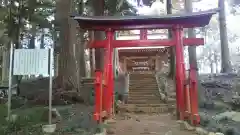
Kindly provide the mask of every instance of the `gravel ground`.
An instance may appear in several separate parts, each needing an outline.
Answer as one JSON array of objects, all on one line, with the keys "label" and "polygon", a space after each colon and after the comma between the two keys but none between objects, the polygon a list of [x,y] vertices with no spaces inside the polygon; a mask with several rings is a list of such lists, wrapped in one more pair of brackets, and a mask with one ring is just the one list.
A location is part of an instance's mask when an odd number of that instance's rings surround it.
[{"label": "gravel ground", "polygon": [[188,131],[182,130],[181,131],[179,124],[174,120],[170,114],[149,115],[145,115],[141,114],[142,115],[136,114],[129,114],[127,115],[128,119],[126,119],[126,115],[118,116],[116,116],[116,122],[110,126],[108,133],[108,135],[151,135],[149,134],[156,135],[193,135],[196,133]]}]

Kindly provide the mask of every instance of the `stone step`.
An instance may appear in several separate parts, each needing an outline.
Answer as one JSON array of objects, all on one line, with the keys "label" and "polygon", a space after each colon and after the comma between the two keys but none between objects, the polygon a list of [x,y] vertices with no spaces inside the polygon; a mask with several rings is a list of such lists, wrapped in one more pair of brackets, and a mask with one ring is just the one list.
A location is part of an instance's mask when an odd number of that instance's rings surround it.
[{"label": "stone step", "polygon": [[154,80],[140,80],[142,81],[137,80],[139,81],[131,80],[128,82],[131,84],[137,84],[142,83],[146,84],[147,83],[151,84],[155,84],[158,83]]},{"label": "stone step", "polygon": [[149,103],[150,105],[150,101],[152,103],[158,103],[163,102],[159,99],[161,98],[155,97],[148,99],[150,98],[142,98],[136,99],[138,98],[133,98],[129,97],[128,100],[130,102],[136,102],[134,101],[141,103]]},{"label": "stone step", "polygon": [[131,74],[129,75],[133,77],[136,76],[148,76],[151,77],[156,75],[154,74]]},{"label": "stone step", "polygon": [[142,95],[141,91],[140,93],[134,92],[136,93],[131,93],[127,94],[130,96],[128,97],[138,98],[136,97],[141,98],[149,98],[158,97],[161,95],[159,93],[155,92],[154,92],[147,94]]},{"label": "stone step", "polygon": [[129,87],[158,87],[158,85],[154,83],[155,84],[149,83],[137,83],[133,84],[130,84]]},{"label": "stone step", "polygon": [[142,85],[143,86],[139,85],[141,86],[129,86],[129,89],[147,89],[145,90],[150,89],[155,89],[156,90],[157,89],[158,91],[158,86],[154,86]]},{"label": "stone step", "polygon": [[131,80],[130,79],[129,84],[137,84],[142,83],[147,84],[145,83],[149,84],[147,83],[152,84],[156,84],[158,83],[154,80],[145,80],[137,81],[133,80],[135,81]]},{"label": "stone step", "polygon": [[145,100],[149,99],[150,100],[155,99],[159,99],[160,100],[161,99],[159,95],[155,95],[147,97],[144,97],[144,95],[139,95],[141,94],[137,95],[132,95],[132,94],[128,96],[128,99],[137,100]]},{"label": "stone step", "polygon": [[153,100],[128,100],[127,103],[129,104],[142,105],[142,104],[147,105],[152,104],[156,104],[156,105],[161,103],[160,99],[157,99]]},{"label": "stone step", "polygon": [[156,93],[154,92],[159,92],[158,89],[159,88],[129,88],[129,92],[135,92],[133,93],[138,92],[151,92]]},{"label": "stone step", "polygon": [[129,92],[134,91],[132,92],[142,91],[140,92],[145,91],[147,92],[148,91],[154,92],[158,92],[158,88],[154,87],[156,88],[152,87],[145,87],[147,88],[143,87],[138,87],[140,88],[129,88]]},{"label": "stone step", "polygon": [[130,77],[155,77],[155,75],[130,75]]},{"label": "stone step", "polygon": [[130,104],[132,103],[124,104],[131,107],[149,107],[147,106],[154,107],[168,107],[168,104],[162,103],[161,102],[157,104]]},{"label": "stone step", "polygon": [[133,85],[146,84],[153,85],[157,85],[157,82],[153,81],[155,80],[152,80],[148,81],[129,81],[129,85]]},{"label": "stone step", "polygon": [[169,112],[173,112],[176,111],[176,105],[169,105],[168,103],[168,106]]},{"label": "stone step", "polygon": [[131,76],[128,78],[135,78],[133,79],[138,78],[138,79],[141,78],[157,78],[154,76]]},{"label": "stone step", "polygon": [[150,97],[151,96],[147,97],[139,96],[140,97],[135,96],[131,96],[131,94],[128,98],[128,100],[134,100],[139,101],[143,100],[147,101],[158,100],[159,102],[160,98],[158,96],[154,95]]},{"label": "stone step", "polygon": [[156,85],[152,85],[144,84],[141,84],[137,85],[129,85],[129,88],[158,88],[158,86]]},{"label": "stone step", "polygon": [[176,99],[174,98],[168,98],[167,101],[167,103],[176,103]]},{"label": "stone step", "polygon": [[137,95],[133,94],[129,94],[129,98],[147,98],[160,97],[160,94],[158,93],[154,94],[141,95],[135,94]]},{"label": "stone step", "polygon": [[156,100],[161,100],[160,96],[155,96],[149,97],[151,96],[147,97],[143,97],[142,95],[138,96],[134,95],[129,95],[128,100],[149,100],[147,99],[152,100],[158,99]]},{"label": "stone step", "polygon": [[137,97],[141,97],[146,98],[143,96],[150,96],[147,98],[151,97],[149,98],[158,97],[160,98],[160,94],[140,94],[142,93],[138,94],[139,93],[135,94],[130,93],[128,96],[130,97],[137,98]]},{"label": "stone step", "polygon": [[129,81],[146,81],[155,80],[156,82],[156,78],[144,78],[138,77],[140,78],[130,78]]},{"label": "stone step", "polygon": [[143,91],[139,90],[130,90],[129,93],[129,95],[133,95],[137,94],[136,95],[142,94],[151,95],[155,95],[160,93],[156,90],[147,90]]},{"label": "stone step", "polygon": [[152,91],[151,90],[155,91],[159,91],[158,88],[159,87],[153,86],[143,86],[135,87],[131,86],[133,87],[129,87],[129,91],[134,90],[141,90],[150,91],[148,90]]},{"label": "stone step", "polygon": [[95,80],[95,78],[82,78],[81,82],[84,83],[90,82],[94,82]]},{"label": "stone step", "polygon": [[140,83],[136,84],[131,84],[130,83],[129,88],[131,87],[132,88],[158,88],[158,85],[157,84],[145,83]]},{"label": "stone step", "polygon": [[156,79],[154,78],[146,78],[148,79],[144,78],[138,78],[134,79],[130,79],[129,81],[132,82],[142,82],[146,81],[147,82],[152,81],[156,81]]},{"label": "stone step", "polygon": [[142,76],[149,77],[153,77],[154,76],[155,78],[155,74],[130,74],[130,77],[134,77],[139,76],[144,77]]},{"label": "stone step", "polygon": [[146,84],[153,85],[157,85],[157,82],[151,81],[131,81],[130,80],[129,85],[133,85]]},{"label": "stone step", "polygon": [[155,86],[144,86],[140,87],[142,86],[136,87],[132,87],[134,86],[130,87],[129,86],[129,91],[160,91],[158,90],[159,88]]},{"label": "stone step", "polygon": [[133,91],[129,91],[128,95],[131,96],[141,96],[145,95],[154,96],[159,96],[160,94],[159,95],[158,91],[155,90],[154,92],[153,90],[151,91],[152,90],[146,91],[135,90]]},{"label": "stone step", "polygon": [[132,105],[128,105],[127,104],[126,109],[128,112],[141,113],[165,113],[169,112],[169,109],[167,105],[153,106],[138,106]]},{"label": "stone step", "polygon": [[135,81],[139,80],[137,81],[146,80],[156,80],[156,78],[154,77],[151,78],[147,77],[148,78],[144,77],[140,77],[132,78],[130,76],[129,80],[131,81]]},{"label": "stone step", "polygon": [[155,79],[157,77],[151,76],[130,76],[130,79],[140,79],[138,78],[147,79]]},{"label": "stone step", "polygon": [[172,93],[167,93],[168,97],[176,97],[176,92],[170,92]]},{"label": "stone step", "polygon": [[151,79],[153,80],[143,80],[137,79],[139,80],[129,80],[130,83],[135,84],[139,82],[153,83],[155,84],[156,82],[156,80]]}]

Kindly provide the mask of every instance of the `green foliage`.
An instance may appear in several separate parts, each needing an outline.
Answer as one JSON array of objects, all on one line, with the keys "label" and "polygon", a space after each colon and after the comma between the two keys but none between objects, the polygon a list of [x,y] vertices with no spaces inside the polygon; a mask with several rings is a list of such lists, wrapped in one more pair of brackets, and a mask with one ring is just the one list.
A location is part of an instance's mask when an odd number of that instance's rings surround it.
[{"label": "green foliage", "polygon": [[4,104],[0,104],[0,126],[6,123],[6,119],[5,119],[7,116],[7,106]]},{"label": "green foliage", "polygon": [[130,5],[124,0],[105,0],[105,10],[109,11],[108,12],[108,15],[117,15],[121,16],[119,15],[124,15],[130,12],[127,12],[131,9],[132,9],[131,5]]},{"label": "green foliage", "polygon": [[39,107],[23,109],[17,109],[12,111],[12,114],[16,114],[17,116],[17,117],[16,121],[9,121],[9,123],[6,119],[7,115],[7,109],[6,105],[1,104],[0,107],[0,134],[3,135],[7,135],[20,132],[22,134],[27,135],[33,132],[41,132],[41,125],[46,124],[47,121],[43,119],[44,115],[47,110],[47,108]]},{"label": "green foliage", "polygon": [[[41,28],[50,28],[52,27],[51,23],[48,19],[53,13],[54,6],[52,0],[20,0],[22,1],[16,0],[11,0],[11,1],[8,5],[2,6],[0,8],[0,21],[1,19],[0,23],[0,43],[4,44],[8,44],[10,40],[11,41],[13,41],[19,48],[19,40],[23,34],[27,32],[28,34],[27,28],[28,30],[27,24],[34,25],[38,26],[39,30]],[[15,4],[15,3],[19,3],[20,4]]]},{"label": "green foliage", "polygon": [[[113,16],[113,15],[115,16],[132,15],[136,15],[136,10],[134,10],[134,8],[125,0],[104,0],[104,10],[107,11],[108,15]],[[85,4],[86,7],[90,7],[93,5],[91,5],[93,1],[94,0],[87,0]]]}]

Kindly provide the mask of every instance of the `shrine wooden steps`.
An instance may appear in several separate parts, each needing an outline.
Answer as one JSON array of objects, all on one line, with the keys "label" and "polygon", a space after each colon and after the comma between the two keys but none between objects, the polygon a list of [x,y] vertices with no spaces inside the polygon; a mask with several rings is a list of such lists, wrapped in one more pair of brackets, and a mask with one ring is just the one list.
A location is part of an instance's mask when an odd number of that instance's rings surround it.
[{"label": "shrine wooden steps", "polygon": [[126,106],[126,107],[129,112],[142,113],[161,113],[168,112],[169,109],[167,104],[160,100],[160,96],[157,82],[154,74],[146,73],[148,74],[138,73],[133,73],[131,74],[130,74],[129,93],[128,100]]}]

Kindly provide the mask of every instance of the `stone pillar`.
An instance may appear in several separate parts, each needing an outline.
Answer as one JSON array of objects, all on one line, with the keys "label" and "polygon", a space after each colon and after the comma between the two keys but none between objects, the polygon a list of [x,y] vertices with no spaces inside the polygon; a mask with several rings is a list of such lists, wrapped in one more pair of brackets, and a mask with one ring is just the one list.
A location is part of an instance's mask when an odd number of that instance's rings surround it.
[{"label": "stone pillar", "polygon": [[122,74],[119,74],[118,78],[116,78],[114,87],[115,91],[117,91],[119,95],[118,99],[126,103],[128,98],[129,88],[129,74],[125,73],[120,73]]},{"label": "stone pillar", "polygon": [[123,61],[123,69],[124,73],[127,73],[127,60],[124,56]]},{"label": "stone pillar", "polygon": [[158,55],[155,59],[155,62],[156,66],[155,64],[156,70],[155,68],[156,72],[159,72],[159,59]]},{"label": "stone pillar", "polygon": [[129,88],[129,75],[127,72],[125,75],[125,81],[124,79],[125,83],[124,92],[123,96],[123,100],[126,104],[128,100]]}]

